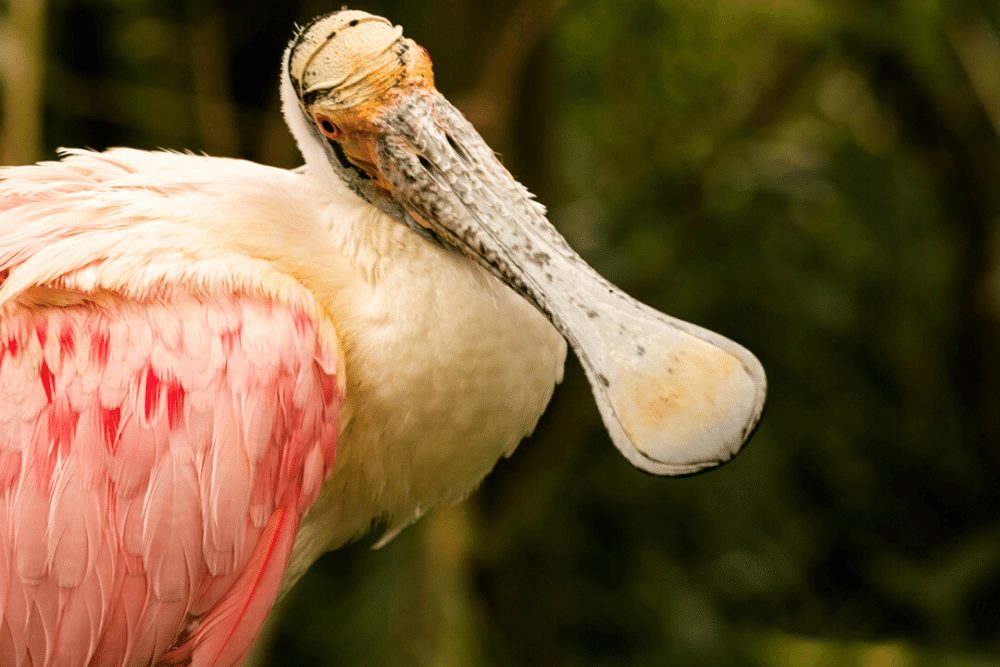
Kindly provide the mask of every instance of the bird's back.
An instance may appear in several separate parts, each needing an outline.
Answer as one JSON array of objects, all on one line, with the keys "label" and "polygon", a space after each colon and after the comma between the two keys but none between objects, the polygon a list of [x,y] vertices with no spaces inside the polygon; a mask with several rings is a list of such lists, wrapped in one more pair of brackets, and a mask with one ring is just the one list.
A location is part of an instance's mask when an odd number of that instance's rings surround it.
[{"label": "bird's back", "polygon": [[[333,460],[342,387],[337,342],[306,291],[265,271],[235,250],[209,249],[211,232],[181,225],[193,186],[216,187],[220,207],[240,200],[224,193],[254,184],[226,178],[226,168],[254,170],[228,161],[204,165],[201,158],[130,151],[100,155],[82,152],[64,161],[0,172],[0,496],[0,665],[148,664],[160,661],[231,665],[244,654],[273,602],[303,514],[315,499]],[[176,167],[221,167],[218,183],[207,173],[185,179],[157,180],[156,171]],[[266,175],[280,180],[288,173],[272,169]],[[268,215],[266,205],[245,215]]]}]

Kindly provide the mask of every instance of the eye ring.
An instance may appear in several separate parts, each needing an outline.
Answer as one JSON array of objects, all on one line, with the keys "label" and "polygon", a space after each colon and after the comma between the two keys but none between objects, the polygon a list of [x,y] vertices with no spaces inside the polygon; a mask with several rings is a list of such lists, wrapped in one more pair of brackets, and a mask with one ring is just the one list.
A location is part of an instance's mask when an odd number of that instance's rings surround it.
[{"label": "eye ring", "polygon": [[340,127],[327,117],[318,114],[315,118],[317,126],[321,133],[329,139],[335,140],[339,140],[342,134]]}]

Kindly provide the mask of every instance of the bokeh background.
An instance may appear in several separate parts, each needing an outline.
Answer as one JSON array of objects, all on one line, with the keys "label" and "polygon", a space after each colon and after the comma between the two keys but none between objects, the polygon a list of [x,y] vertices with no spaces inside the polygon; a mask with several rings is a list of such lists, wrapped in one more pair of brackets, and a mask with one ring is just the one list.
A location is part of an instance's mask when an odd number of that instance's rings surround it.
[{"label": "bokeh background", "polygon": [[[432,52],[440,88],[467,113],[517,176],[549,206],[552,220],[595,267],[639,298],[660,309],[726,333],[755,351],[768,369],[771,391],[764,422],[746,452],[717,472],[678,480],[650,478],[632,469],[612,448],[575,360],[538,430],[466,503],[436,512],[379,551],[366,541],[326,556],[281,606],[255,657],[259,665],[988,665],[1000,663],[1000,284],[997,237],[1000,212],[1000,3],[970,0],[701,0],[422,0],[355,1],[352,7],[386,15]],[[292,168],[300,161],[278,115],[277,64],[294,22],[337,8],[340,1],[214,2],[199,0],[0,0],[0,163],[22,163],[51,157],[57,146],[172,148],[239,156]]]}]

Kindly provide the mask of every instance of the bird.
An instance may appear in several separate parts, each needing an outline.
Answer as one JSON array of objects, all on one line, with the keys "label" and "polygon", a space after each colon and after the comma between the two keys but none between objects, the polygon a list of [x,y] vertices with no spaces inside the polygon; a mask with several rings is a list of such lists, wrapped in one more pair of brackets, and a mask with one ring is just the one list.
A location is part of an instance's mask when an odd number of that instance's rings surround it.
[{"label": "bird", "polygon": [[467,120],[435,89],[431,56],[387,19],[343,8],[298,27],[281,60],[281,109],[305,163],[290,171],[236,159],[165,151],[64,149],[58,160],[0,169],[0,665],[233,665],[243,660],[273,604],[319,556],[380,526],[388,539],[437,505],[459,502],[533,429],[561,378],[568,345],[580,360],[613,444],[638,469],[657,475],[684,475],[713,467],[735,456],[760,419],[766,395],[765,371],[753,354],[728,338],[639,304],[590,268],[547,220],[544,207],[512,176]]}]

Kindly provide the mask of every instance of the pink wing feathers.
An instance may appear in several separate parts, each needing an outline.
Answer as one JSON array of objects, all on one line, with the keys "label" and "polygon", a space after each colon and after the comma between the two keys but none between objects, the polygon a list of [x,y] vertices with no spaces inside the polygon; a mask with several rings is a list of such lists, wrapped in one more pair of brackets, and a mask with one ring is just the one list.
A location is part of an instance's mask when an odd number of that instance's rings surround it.
[{"label": "pink wing feathers", "polygon": [[317,322],[304,313],[260,296],[223,293],[196,296],[180,291],[151,302],[135,302],[110,294],[58,308],[7,304],[0,319],[0,665],[125,665],[157,662],[230,665],[242,659],[273,602],[302,515],[313,502],[332,463],[337,436],[340,399],[335,376],[336,357],[318,343]]}]

